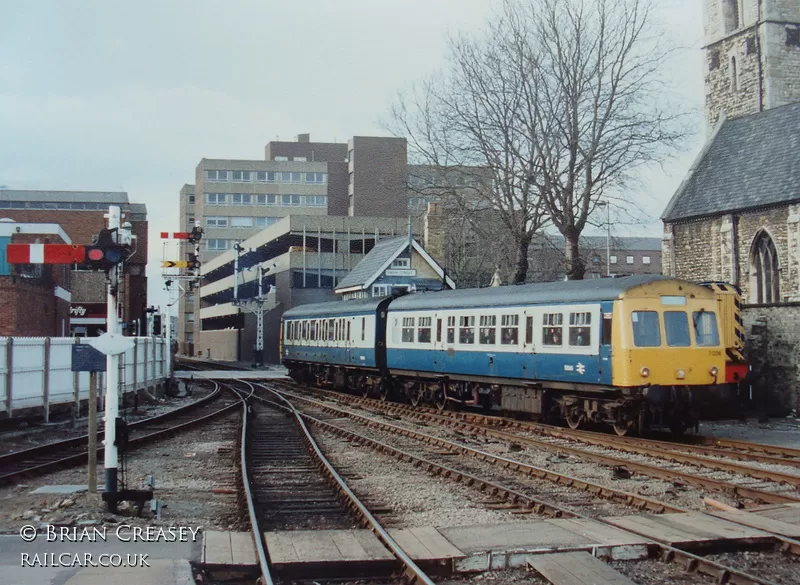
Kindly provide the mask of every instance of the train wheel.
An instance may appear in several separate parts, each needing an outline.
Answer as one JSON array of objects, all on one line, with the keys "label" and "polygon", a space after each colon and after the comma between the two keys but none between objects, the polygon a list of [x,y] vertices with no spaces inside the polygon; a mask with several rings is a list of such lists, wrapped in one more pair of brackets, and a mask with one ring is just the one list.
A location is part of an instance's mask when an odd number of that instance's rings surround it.
[{"label": "train wheel", "polygon": [[391,392],[392,386],[391,381],[387,379],[383,379],[380,384],[380,399],[385,402],[389,400]]},{"label": "train wheel", "polygon": [[356,392],[360,394],[367,399],[370,395],[370,387],[367,381],[366,376],[359,376],[356,380],[355,385]]},{"label": "train wheel", "polygon": [[615,432],[618,436],[626,436],[633,427],[633,421],[615,421],[612,425]]},{"label": "train wheel", "polygon": [[445,409],[447,405],[446,387],[446,383],[441,383],[437,389],[435,393],[433,402],[436,408],[441,411]]},{"label": "train wheel", "polygon": [[583,426],[584,418],[583,414],[579,410],[575,409],[571,409],[565,417],[566,422],[571,429],[576,430]]},{"label": "train wheel", "polygon": [[422,402],[423,391],[420,384],[414,384],[410,390],[409,399],[412,405],[416,407]]}]

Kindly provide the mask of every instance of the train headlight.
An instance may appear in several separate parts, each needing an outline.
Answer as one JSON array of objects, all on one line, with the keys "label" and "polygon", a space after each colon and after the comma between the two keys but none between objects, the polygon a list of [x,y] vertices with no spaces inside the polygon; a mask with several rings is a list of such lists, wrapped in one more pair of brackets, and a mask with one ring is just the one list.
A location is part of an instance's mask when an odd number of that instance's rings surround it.
[{"label": "train headlight", "polygon": [[685,371],[686,370],[680,369],[676,371],[676,378],[679,379],[684,379],[686,374]]},{"label": "train headlight", "polygon": [[645,378],[649,377],[650,373],[650,372],[649,368],[645,366],[640,369],[640,375]]},{"label": "train headlight", "polygon": [[718,377],[717,376],[719,372],[718,368],[716,366],[712,366],[710,370],[710,374],[714,377]]}]

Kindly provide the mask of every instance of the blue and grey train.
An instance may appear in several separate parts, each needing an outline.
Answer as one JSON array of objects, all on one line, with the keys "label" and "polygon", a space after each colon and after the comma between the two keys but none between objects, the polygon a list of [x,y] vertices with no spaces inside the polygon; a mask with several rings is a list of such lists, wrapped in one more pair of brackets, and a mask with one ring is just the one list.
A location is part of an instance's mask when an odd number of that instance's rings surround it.
[{"label": "blue and grey train", "polygon": [[415,405],[423,403],[442,409],[449,404],[469,404],[566,421],[573,429],[589,423],[609,423],[619,435],[661,424],[680,432],[693,422],[692,396],[725,381],[726,350],[717,313],[721,306],[714,292],[703,286],[654,274],[629,277],[430,292],[297,306],[283,314],[281,358],[294,380],[353,391],[384,399],[405,398]]}]

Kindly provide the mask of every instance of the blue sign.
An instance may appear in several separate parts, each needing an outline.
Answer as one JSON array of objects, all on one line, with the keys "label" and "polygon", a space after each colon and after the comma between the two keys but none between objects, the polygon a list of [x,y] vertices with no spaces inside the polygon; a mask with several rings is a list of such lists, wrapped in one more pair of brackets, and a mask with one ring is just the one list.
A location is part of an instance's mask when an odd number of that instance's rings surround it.
[{"label": "blue sign", "polygon": [[82,343],[72,345],[72,357],[71,370],[74,372],[106,372],[106,355],[96,349],[90,345]]}]

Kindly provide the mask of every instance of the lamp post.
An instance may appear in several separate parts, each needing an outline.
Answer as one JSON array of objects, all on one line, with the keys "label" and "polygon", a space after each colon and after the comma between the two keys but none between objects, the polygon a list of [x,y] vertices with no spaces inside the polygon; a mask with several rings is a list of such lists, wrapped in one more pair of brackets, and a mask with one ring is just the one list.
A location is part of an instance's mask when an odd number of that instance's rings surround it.
[{"label": "lamp post", "polygon": [[601,207],[605,207],[607,212],[607,220],[606,224],[607,230],[607,235],[606,250],[607,254],[606,263],[607,273],[607,277],[611,277],[610,268],[610,226],[610,210],[611,204],[607,201],[598,201],[596,205]]}]

